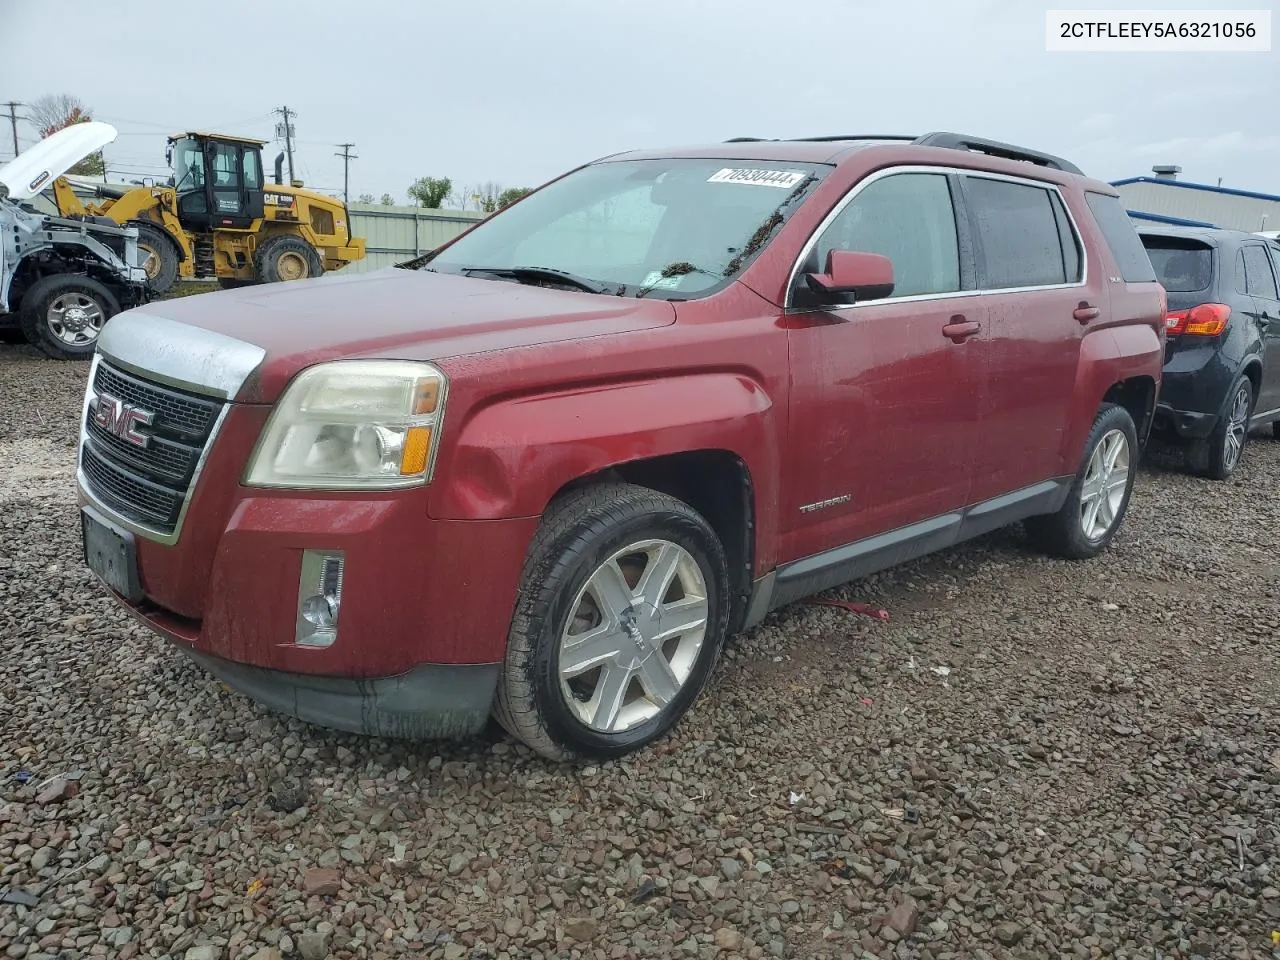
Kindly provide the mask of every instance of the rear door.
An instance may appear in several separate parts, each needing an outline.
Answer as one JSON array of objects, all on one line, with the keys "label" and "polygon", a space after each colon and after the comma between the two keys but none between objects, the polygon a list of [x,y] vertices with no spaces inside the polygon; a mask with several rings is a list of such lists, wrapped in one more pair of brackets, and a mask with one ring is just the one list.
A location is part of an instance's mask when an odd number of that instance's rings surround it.
[{"label": "rear door", "polygon": [[1253,298],[1256,310],[1255,318],[1264,341],[1263,372],[1258,396],[1255,402],[1255,415],[1266,415],[1280,407],[1280,291],[1273,259],[1266,245],[1259,243],[1248,243],[1242,247],[1246,282],[1248,294]]},{"label": "rear door", "polygon": [[1101,269],[1086,270],[1082,241],[1059,189],[1052,184],[976,172],[962,177],[965,203],[974,234],[978,279],[987,308],[988,341],[985,345],[985,385],[972,500],[978,503],[1075,470],[1062,462],[1063,437],[1070,421],[1081,342],[1090,314],[1074,315],[1079,308],[1092,308],[1102,317],[1109,301]]}]

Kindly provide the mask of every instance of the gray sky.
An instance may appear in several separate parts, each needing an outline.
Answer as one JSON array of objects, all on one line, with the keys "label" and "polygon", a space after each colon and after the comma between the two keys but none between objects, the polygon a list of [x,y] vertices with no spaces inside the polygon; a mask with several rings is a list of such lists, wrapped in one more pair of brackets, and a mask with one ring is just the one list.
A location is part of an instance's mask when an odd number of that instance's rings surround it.
[{"label": "gray sky", "polygon": [[[0,0],[0,100],[28,101],[48,92],[75,94],[122,133],[107,150],[108,166],[136,174],[162,175],[164,135],[184,127],[270,138],[274,137],[273,107],[296,109],[296,169],[308,185],[340,191],[343,175],[335,144],[355,142],[350,194],[392,192],[400,203],[418,175],[448,176],[461,184],[536,185],[583,161],[620,150],[752,136],[962,131],[1060,153],[1103,180],[1148,174],[1153,163],[1178,163],[1186,180],[1280,193],[1280,131],[1276,128],[1277,53],[1049,53],[1045,51],[1045,9],[1116,7],[1119,3],[1035,3],[1028,0],[821,0],[569,0],[461,2],[454,0],[309,0],[303,4],[227,0],[202,4],[136,0]],[[1216,5],[1165,0],[1133,6],[1200,9]],[[1253,0],[1221,7],[1273,8],[1276,0]],[[8,123],[1,123],[0,156],[9,155]]]}]

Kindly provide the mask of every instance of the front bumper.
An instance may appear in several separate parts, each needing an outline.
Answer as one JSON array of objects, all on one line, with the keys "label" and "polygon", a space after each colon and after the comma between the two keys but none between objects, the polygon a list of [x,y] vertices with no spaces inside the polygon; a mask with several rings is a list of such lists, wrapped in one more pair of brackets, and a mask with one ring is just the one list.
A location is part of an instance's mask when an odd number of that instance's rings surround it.
[{"label": "front bumper", "polygon": [[464,738],[480,733],[487,721],[501,667],[501,663],[457,665],[425,664],[399,676],[361,680],[286,673],[228,661],[179,645],[183,652],[231,688],[272,710],[323,727],[365,735],[418,740]]}]

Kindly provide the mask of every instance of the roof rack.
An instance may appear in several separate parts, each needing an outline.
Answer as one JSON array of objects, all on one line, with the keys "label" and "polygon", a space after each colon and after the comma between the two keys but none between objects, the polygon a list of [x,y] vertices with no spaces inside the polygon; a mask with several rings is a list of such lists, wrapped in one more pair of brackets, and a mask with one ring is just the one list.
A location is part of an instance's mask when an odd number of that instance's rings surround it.
[{"label": "roof rack", "polygon": [[[1013,160],[1028,162],[1069,173],[1083,175],[1083,171],[1077,166],[1062,158],[1050,154],[984,138],[948,132],[933,132],[920,136],[893,134],[851,134],[788,138],[789,142],[893,141],[906,142],[916,145],[972,151]],[[734,137],[724,143],[755,142],[780,142],[776,139],[755,137]]]},{"label": "roof rack", "polygon": [[907,135],[881,134],[852,134],[850,135],[835,135],[792,138],[793,140],[803,142],[827,142],[873,140],[886,140],[912,142],[916,140],[915,136]]},{"label": "roof rack", "polygon": [[966,150],[983,153],[1007,159],[1029,162],[1065,172],[1083,175],[1083,171],[1075,165],[1064,159],[1053,155],[983,138],[947,132],[934,132],[915,138],[912,142],[917,145]]}]

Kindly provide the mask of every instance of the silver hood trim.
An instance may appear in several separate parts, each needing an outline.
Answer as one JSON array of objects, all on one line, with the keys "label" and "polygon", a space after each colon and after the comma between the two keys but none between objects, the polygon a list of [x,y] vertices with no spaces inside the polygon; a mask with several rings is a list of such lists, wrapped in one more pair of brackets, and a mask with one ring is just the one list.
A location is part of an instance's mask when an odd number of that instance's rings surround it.
[{"label": "silver hood trim", "polygon": [[98,339],[97,353],[121,369],[166,385],[225,400],[234,400],[247,379],[256,371],[266,357],[266,351],[261,347],[199,327],[181,323],[140,308],[116,315],[105,325]]}]

